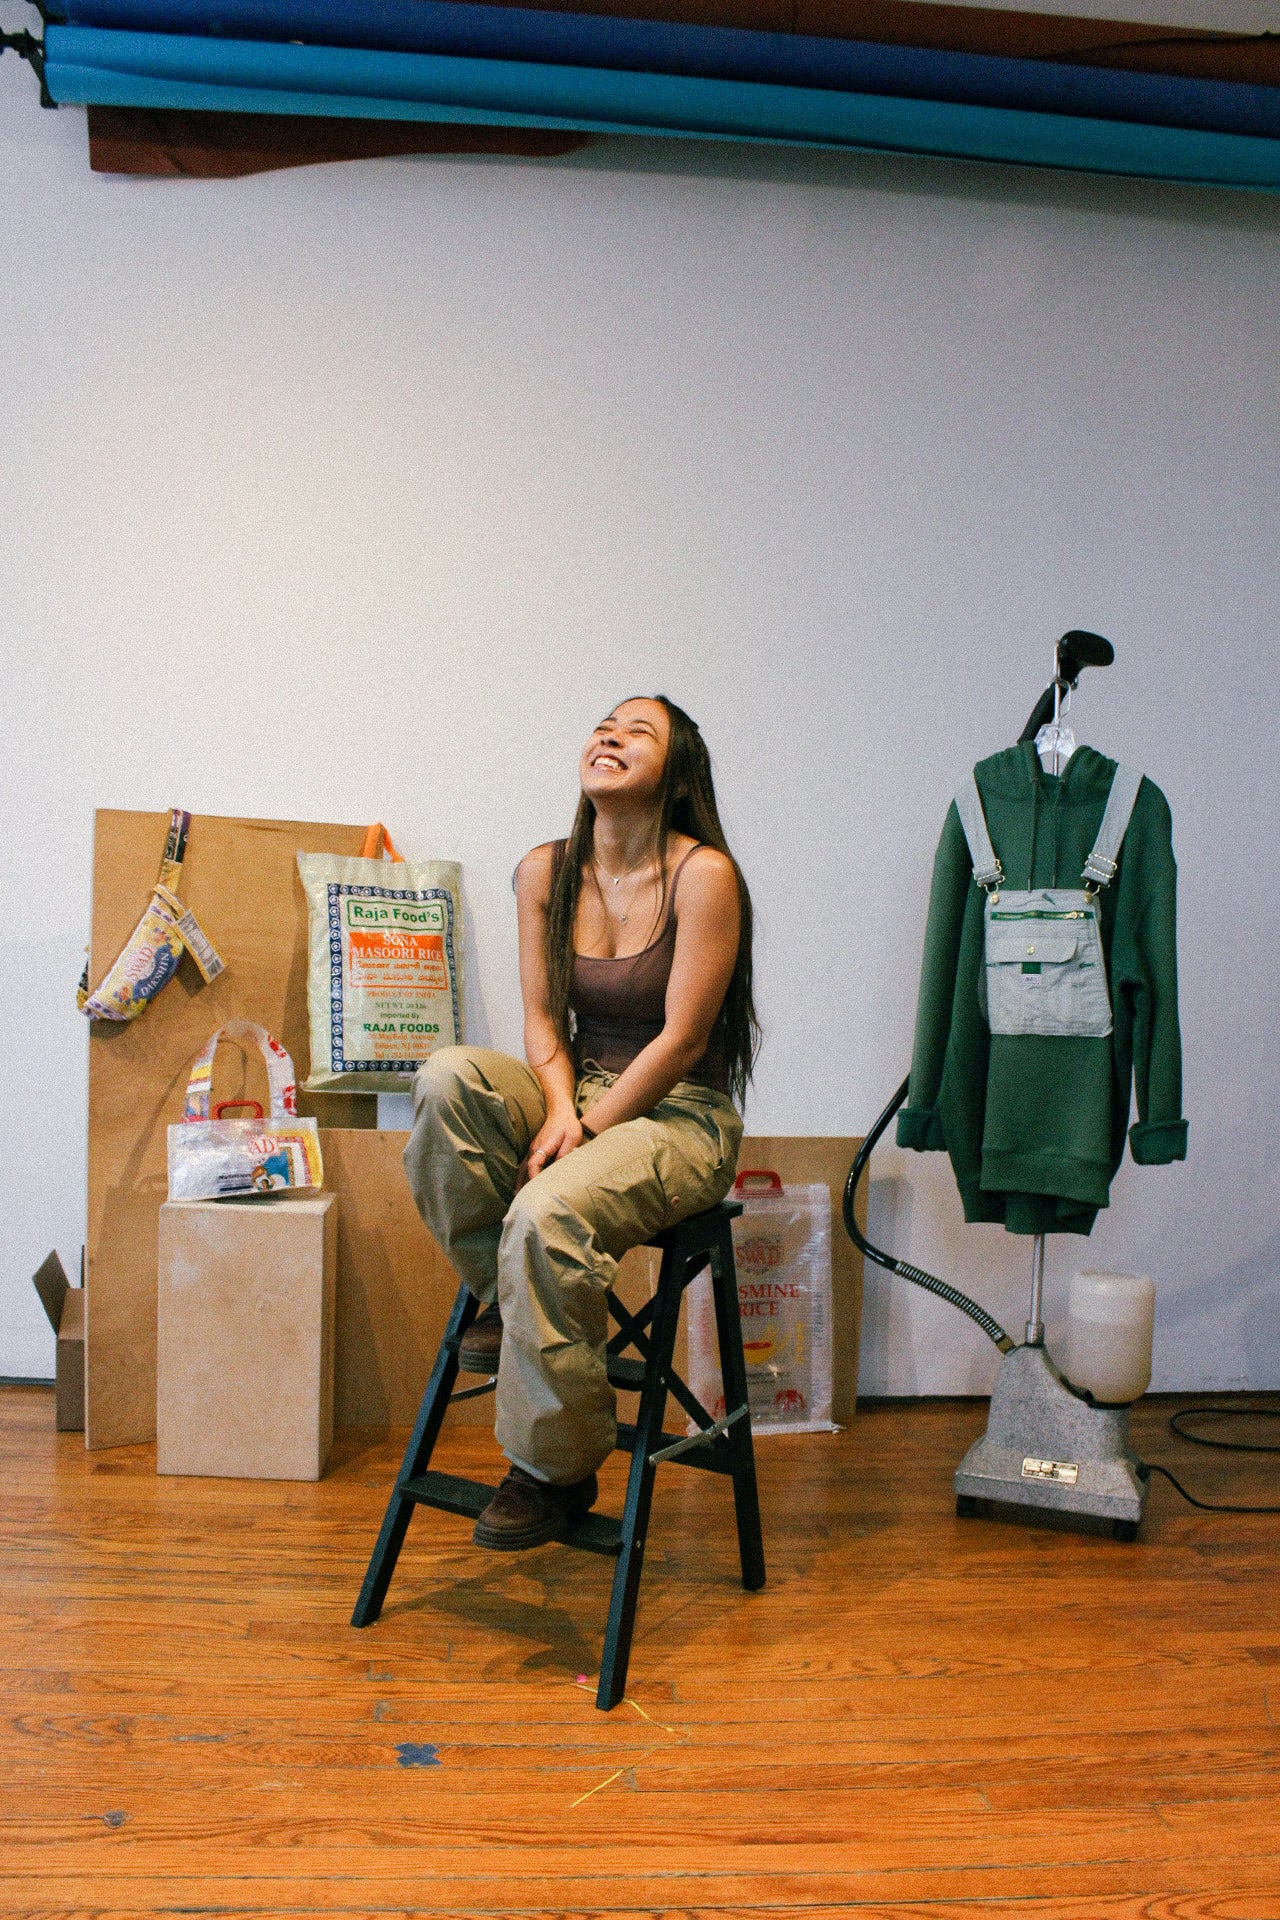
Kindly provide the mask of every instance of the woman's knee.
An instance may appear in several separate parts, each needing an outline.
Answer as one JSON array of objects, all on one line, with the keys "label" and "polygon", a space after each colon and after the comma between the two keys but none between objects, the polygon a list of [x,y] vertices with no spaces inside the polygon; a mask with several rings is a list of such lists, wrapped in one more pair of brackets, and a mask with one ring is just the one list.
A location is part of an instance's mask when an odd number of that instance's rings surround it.
[{"label": "woman's knee", "polygon": [[522,1244],[532,1239],[545,1241],[574,1223],[573,1212],[544,1180],[536,1179],[525,1184],[515,1196],[507,1212],[504,1227],[504,1239],[514,1244]]},{"label": "woman's knee", "polygon": [[499,1266],[510,1273],[540,1271],[565,1273],[594,1265],[595,1238],[591,1222],[553,1182],[541,1176],[529,1182],[516,1194],[506,1214],[499,1251]]},{"label": "woman's knee", "polygon": [[468,1049],[462,1046],[451,1046],[436,1050],[424,1061],[415,1074],[412,1095],[415,1118],[421,1117],[424,1111],[437,1112],[455,1107],[460,1097],[478,1085],[475,1069]]},{"label": "woman's knee", "polygon": [[498,1251],[498,1292],[504,1320],[515,1349],[550,1352],[582,1342],[593,1348],[604,1338],[607,1315],[603,1297],[607,1279],[589,1223],[561,1196],[543,1191],[536,1180],[521,1190],[507,1211]]}]

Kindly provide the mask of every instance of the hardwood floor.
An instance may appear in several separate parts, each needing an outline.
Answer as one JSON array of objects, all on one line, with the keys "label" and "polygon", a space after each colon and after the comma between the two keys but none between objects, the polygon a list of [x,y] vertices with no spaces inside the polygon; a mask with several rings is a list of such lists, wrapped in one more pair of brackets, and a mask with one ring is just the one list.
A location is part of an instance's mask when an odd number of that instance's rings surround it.
[{"label": "hardwood floor", "polygon": [[[52,1392],[0,1389],[1,1563],[0,1909],[5,1915],[430,1914],[857,1916],[857,1920],[942,1920],[995,1915],[1051,1920],[1280,1920],[1280,1519],[1197,1514],[1157,1481],[1138,1544],[954,1515],[949,1472],[986,1417],[979,1403],[902,1403],[862,1410],[849,1433],[759,1443],[769,1584],[754,1596],[738,1585],[728,1485],[673,1466],[660,1472],[626,1706],[602,1716],[587,1685],[599,1655],[612,1564],[554,1546],[510,1558],[475,1551],[461,1520],[417,1515],[381,1622],[361,1634],[347,1624],[404,1436],[344,1435],[328,1477],[317,1485],[157,1479],[150,1447],[86,1455],[78,1435],[54,1435]],[[1166,1434],[1167,1405],[1147,1402],[1134,1425],[1139,1447],[1211,1498],[1280,1501],[1278,1461],[1205,1454]],[[470,1427],[441,1442],[441,1467],[497,1474],[492,1440]],[[618,1511],[624,1460],[606,1469],[602,1508]]]}]

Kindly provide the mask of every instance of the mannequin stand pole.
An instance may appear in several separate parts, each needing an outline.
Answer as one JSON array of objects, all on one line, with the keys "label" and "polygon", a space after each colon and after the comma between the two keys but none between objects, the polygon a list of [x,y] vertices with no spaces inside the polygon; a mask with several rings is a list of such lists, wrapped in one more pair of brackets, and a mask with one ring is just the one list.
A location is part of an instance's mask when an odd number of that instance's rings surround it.
[{"label": "mannequin stand pole", "polygon": [[1038,1347],[1043,1345],[1044,1331],[1042,1316],[1042,1305],[1046,1236],[1042,1232],[1034,1237],[1032,1249],[1032,1267],[1029,1315],[1025,1331],[1025,1345]]}]

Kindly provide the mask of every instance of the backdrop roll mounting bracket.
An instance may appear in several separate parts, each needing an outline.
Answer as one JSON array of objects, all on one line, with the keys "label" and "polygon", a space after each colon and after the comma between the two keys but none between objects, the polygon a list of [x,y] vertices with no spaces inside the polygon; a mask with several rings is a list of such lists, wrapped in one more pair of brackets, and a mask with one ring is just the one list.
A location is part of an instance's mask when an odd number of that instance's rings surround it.
[{"label": "backdrop roll mounting bracket", "polygon": [[12,33],[0,32],[0,55],[7,50],[12,50],[31,65],[40,83],[40,102],[43,107],[55,108],[57,104],[48,92],[45,77],[44,43],[28,30]]}]

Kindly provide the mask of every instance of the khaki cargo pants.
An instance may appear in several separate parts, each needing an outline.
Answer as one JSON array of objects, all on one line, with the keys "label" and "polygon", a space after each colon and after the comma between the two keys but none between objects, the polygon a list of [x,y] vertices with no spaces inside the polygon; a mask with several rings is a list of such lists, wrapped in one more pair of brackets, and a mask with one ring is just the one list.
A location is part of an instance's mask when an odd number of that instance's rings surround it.
[{"label": "khaki cargo pants", "polygon": [[[595,1471],[616,1443],[615,1399],[606,1374],[607,1306],[605,1296],[622,1255],[660,1230],[719,1202],[732,1185],[743,1124],[727,1096],[683,1081],[647,1115],[605,1130],[516,1190],[517,1171],[545,1117],[544,1097],[533,1071],[512,1057],[489,1049],[457,1047],[437,1050],[417,1073],[413,1092],[415,1123],[404,1158],[417,1208],[461,1278],[483,1303],[499,1302],[505,1324],[497,1391],[496,1437],[508,1458],[551,1483],[570,1484]],[[589,1064],[577,1086],[577,1111],[582,1115],[617,1077]]]}]

